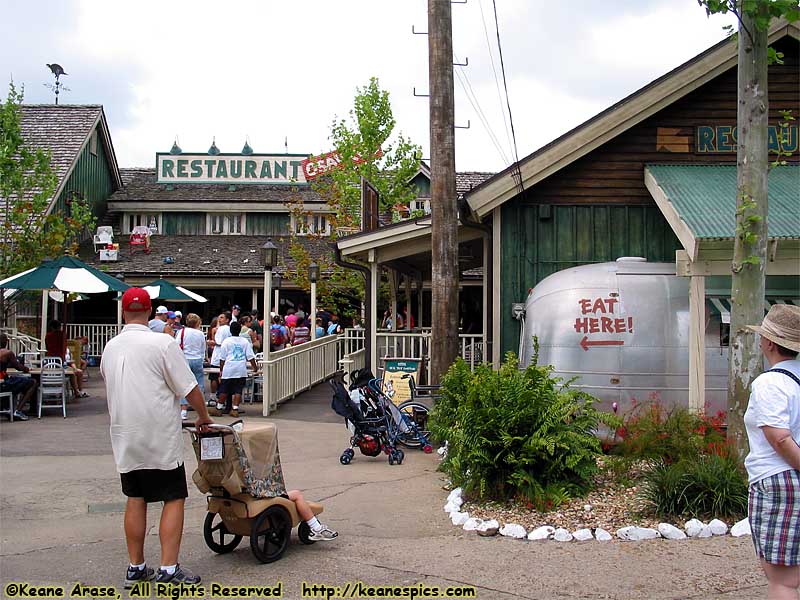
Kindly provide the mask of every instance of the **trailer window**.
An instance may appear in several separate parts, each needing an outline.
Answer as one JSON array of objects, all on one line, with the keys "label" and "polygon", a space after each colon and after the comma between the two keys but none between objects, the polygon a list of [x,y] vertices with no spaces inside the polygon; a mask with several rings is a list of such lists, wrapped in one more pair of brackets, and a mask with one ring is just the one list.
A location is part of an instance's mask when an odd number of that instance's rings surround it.
[{"label": "trailer window", "polygon": [[720,323],[720,347],[728,347],[730,342],[730,323]]}]

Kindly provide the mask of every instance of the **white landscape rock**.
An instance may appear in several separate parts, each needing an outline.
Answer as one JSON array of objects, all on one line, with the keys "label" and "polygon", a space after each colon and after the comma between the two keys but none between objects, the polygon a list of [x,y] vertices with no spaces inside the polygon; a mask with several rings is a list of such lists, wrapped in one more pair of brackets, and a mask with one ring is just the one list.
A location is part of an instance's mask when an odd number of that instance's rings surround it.
[{"label": "white landscape rock", "polygon": [[582,528],[577,530],[572,534],[575,540],[580,541],[586,541],[594,539],[594,537],[590,529],[586,528]]},{"label": "white landscape rock", "polygon": [[479,525],[483,522],[481,519],[474,517],[469,517],[464,523],[462,527],[464,531],[472,531],[476,530]]},{"label": "white landscape rock", "polygon": [[528,534],[527,539],[532,541],[545,540],[549,539],[553,536],[555,532],[555,528],[551,526],[542,526],[533,530]]},{"label": "white landscape rock", "polygon": [[461,498],[463,494],[463,491],[461,487],[458,487],[454,489],[448,494],[447,501],[449,502],[451,501],[455,498]]},{"label": "white landscape rock", "polygon": [[689,537],[698,537],[703,530],[706,526],[703,522],[695,518],[693,518],[686,522],[684,526],[686,533]]},{"label": "white landscape rock", "polygon": [[459,512],[460,510],[460,505],[455,504],[454,502],[448,501],[444,506],[444,512],[445,512],[449,514],[455,512]]},{"label": "white landscape rock", "polygon": [[731,535],[735,537],[739,537],[748,535],[752,535],[751,530],[750,524],[748,518],[745,518],[733,525],[730,530]]},{"label": "white landscape rock", "polygon": [[661,536],[658,531],[654,529],[635,526],[628,526],[619,529],[616,533],[617,537],[623,540],[630,541],[638,541],[657,538]]},{"label": "white landscape rock", "polygon": [[666,538],[664,539],[677,540],[686,539],[687,537],[683,530],[668,523],[660,523],[658,526],[658,530],[662,537]]},{"label": "white landscape rock", "polygon": [[555,530],[553,539],[560,542],[568,542],[574,539],[572,534],[567,530],[563,528],[559,528]]},{"label": "white landscape rock", "polygon": [[503,526],[499,531],[500,535],[517,539],[525,539],[527,535],[525,528],[518,524],[508,523]]},{"label": "white landscape rock", "polygon": [[450,517],[453,525],[458,526],[462,526],[469,518],[469,512],[451,512]]},{"label": "white landscape rock", "polygon": [[697,534],[696,538],[708,538],[712,537],[713,534],[711,528],[707,525],[703,527],[703,529]]},{"label": "white landscape rock", "polygon": [[494,519],[490,519],[482,522],[476,529],[476,532],[480,535],[486,537],[493,536],[497,534],[499,530],[500,525],[498,521]]},{"label": "white landscape rock", "polygon": [[599,541],[603,542],[612,541],[613,539],[612,535],[606,530],[599,527],[595,529],[595,538]]},{"label": "white landscape rock", "polygon": [[714,519],[707,524],[713,535],[719,536],[724,535],[728,532],[728,528],[727,524],[722,521],[718,519]]}]

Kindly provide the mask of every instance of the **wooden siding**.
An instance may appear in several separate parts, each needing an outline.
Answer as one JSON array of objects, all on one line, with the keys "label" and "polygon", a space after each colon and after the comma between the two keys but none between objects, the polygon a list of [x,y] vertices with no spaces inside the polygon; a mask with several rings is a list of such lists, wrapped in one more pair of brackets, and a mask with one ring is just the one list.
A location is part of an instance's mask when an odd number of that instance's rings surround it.
[{"label": "wooden siding", "polygon": [[162,229],[161,233],[165,235],[206,235],[206,213],[202,212],[166,212],[162,214],[162,220],[161,225]]},{"label": "wooden siding", "polygon": [[96,155],[90,152],[91,143],[88,143],[79,156],[74,168],[53,207],[52,212],[65,215],[66,199],[76,192],[90,203],[93,213],[99,221],[105,213],[107,201],[114,190],[114,182],[99,131],[95,130],[98,136],[96,147]]},{"label": "wooden siding", "polygon": [[246,235],[254,235],[269,236],[288,235],[290,226],[290,218],[289,214],[283,213],[247,213],[246,222]]},{"label": "wooden siding", "polygon": [[[524,301],[530,288],[552,272],[582,264],[615,260],[621,256],[642,256],[651,261],[673,262],[680,245],[644,185],[644,166],[649,163],[684,164],[736,164],[736,153],[716,154],[697,152],[696,130],[699,125],[736,125],[737,96],[737,74],[734,68],[527,190],[502,206],[500,315],[502,353],[518,349],[519,323],[511,317],[510,303]],[[784,64],[769,67],[769,98],[770,126],[784,121],[782,111],[791,109],[793,117],[800,114],[800,44],[795,40],[785,38],[774,47],[785,54]],[[787,160],[800,162],[800,152]]]}]

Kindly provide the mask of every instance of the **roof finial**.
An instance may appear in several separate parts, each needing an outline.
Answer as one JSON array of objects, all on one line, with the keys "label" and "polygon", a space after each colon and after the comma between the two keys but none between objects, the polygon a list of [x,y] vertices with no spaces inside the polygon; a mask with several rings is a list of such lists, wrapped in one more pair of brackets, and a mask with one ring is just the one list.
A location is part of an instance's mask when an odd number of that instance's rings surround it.
[{"label": "roof finial", "polygon": [[171,149],[170,150],[170,154],[175,155],[177,155],[182,153],[182,149],[180,147],[178,143],[178,137],[176,133],[175,140]]},{"label": "roof finial", "polygon": [[246,136],[246,140],[241,152],[241,154],[246,155],[251,155],[253,154],[253,150],[249,143],[249,136]]},{"label": "roof finial", "polygon": [[215,141],[215,137],[213,137],[212,140],[212,144],[208,151],[209,156],[210,155],[216,155],[220,154],[220,151],[216,145]]}]

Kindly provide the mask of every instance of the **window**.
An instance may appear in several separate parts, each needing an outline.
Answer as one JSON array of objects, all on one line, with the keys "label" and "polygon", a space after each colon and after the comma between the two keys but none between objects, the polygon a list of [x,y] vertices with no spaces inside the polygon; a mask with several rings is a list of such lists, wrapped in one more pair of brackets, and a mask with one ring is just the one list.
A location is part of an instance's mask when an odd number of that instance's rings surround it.
[{"label": "window", "polygon": [[416,211],[423,211],[425,215],[430,214],[430,200],[426,199],[411,200],[409,207],[412,214]]},{"label": "window", "polygon": [[149,228],[152,235],[160,233],[162,229],[162,219],[161,213],[125,213],[123,219],[123,234],[130,234],[135,226],[145,226]]},{"label": "window", "polygon": [[331,227],[327,214],[312,214],[298,217],[293,215],[291,227],[296,235],[307,235],[311,234],[322,235],[330,235]]},{"label": "window", "polygon": [[92,132],[89,142],[89,150],[92,155],[97,156],[97,149],[98,135],[97,130]]},{"label": "window", "polygon": [[207,233],[215,235],[242,235],[245,231],[245,217],[244,213],[208,213],[207,220]]}]

